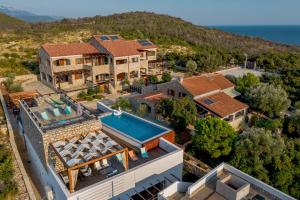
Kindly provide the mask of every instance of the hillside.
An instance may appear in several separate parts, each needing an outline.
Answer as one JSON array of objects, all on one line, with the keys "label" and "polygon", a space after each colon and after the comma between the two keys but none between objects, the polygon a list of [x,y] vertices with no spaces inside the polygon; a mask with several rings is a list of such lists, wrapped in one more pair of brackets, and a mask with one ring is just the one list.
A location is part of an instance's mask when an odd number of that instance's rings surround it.
[{"label": "hillside", "polygon": [[[145,12],[129,12],[131,13],[116,14],[108,16],[99,16],[75,19],[65,19],[59,22],[28,24],[24,25],[22,21],[2,15],[6,17],[4,24],[17,28],[13,30],[0,31],[0,76],[13,71],[16,74],[28,73],[28,70],[37,70],[36,57],[37,49],[44,43],[69,43],[73,42],[86,41],[90,38],[92,34],[109,34],[116,33],[126,38],[132,39],[143,38],[148,38],[161,47],[158,55],[165,55],[166,53],[175,52],[177,57],[185,54],[185,57],[181,58],[182,64],[191,57],[197,61],[200,70],[211,71],[222,65],[227,65],[232,58],[241,63],[244,59],[244,53],[248,54],[250,58],[259,56],[269,52],[280,52],[284,54],[282,58],[296,54],[293,63],[298,63],[300,48],[298,47],[279,44],[267,41],[257,38],[237,36],[233,34],[207,28],[202,26],[198,26],[175,17]],[[171,55],[173,60],[175,55]],[[265,62],[262,58],[260,62]]]},{"label": "hillside", "polygon": [[0,13],[0,29],[15,28],[16,28],[21,25],[24,25],[25,23],[25,22],[21,20],[14,17],[12,17],[2,13]]}]

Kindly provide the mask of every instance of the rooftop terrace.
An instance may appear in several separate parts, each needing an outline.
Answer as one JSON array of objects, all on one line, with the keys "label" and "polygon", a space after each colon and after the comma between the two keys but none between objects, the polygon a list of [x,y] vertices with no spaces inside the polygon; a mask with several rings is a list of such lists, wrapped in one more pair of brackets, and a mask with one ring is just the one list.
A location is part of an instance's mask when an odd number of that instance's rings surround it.
[{"label": "rooftop terrace", "polygon": [[181,190],[175,189],[171,186],[164,191],[161,195],[163,195],[165,199],[176,200],[267,200],[272,199],[277,200],[282,199],[289,200],[293,200],[294,198],[285,194],[282,192],[258,180],[225,163],[222,163],[196,182],[191,184],[186,183],[182,182],[182,184],[187,184],[186,188]]},{"label": "rooftop terrace", "polygon": [[38,126],[40,128],[44,131],[59,128],[64,126],[81,122],[91,119],[96,118],[95,116],[91,114],[89,110],[66,95],[64,94],[54,94],[48,95],[39,96],[27,101],[22,100],[21,103],[22,104]]}]

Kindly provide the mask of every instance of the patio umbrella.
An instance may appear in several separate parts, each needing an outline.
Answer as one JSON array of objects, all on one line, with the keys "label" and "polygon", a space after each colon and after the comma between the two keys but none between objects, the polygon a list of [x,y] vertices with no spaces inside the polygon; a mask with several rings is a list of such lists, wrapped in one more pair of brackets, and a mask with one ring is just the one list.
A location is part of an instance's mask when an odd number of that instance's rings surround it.
[{"label": "patio umbrella", "polygon": [[77,103],[77,115],[81,116],[82,114],[82,108],[80,104],[81,103]]}]

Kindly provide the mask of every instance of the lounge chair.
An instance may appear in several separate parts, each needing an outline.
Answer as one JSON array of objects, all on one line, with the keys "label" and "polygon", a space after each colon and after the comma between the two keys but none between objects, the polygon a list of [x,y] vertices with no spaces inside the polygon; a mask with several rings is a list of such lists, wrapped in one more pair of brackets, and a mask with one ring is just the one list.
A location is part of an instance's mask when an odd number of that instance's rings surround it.
[{"label": "lounge chair", "polygon": [[94,163],[94,168],[98,171],[102,169],[102,167],[100,163],[100,161],[98,161]]},{"label": "lounge chair", "polygon": [[76,158],[72,159],[68,161],[67,160],[67,165],[72,166],[77,164],[80,163],[81,159],[77,159]]},{"label": "lounge chair", "polygon": [[128,153],[131,160],[133,161],[137,161],[138,159],[138,158],[134,151],[132,150],[131,149]]},{"label": "lounge chair", "polygon": [[72,113],[71,107],[70,106],[66,106],[66,109],[65,107],[64,111],[66,115],[71,115]]},{"label": "lounge chair", "polygon": [[54,108],[53,111],[54,115],[57,117],[61,116],[61,114],[58,108]]},{"label": "lounge chair", "polygon": [[46,112],[42,112],[41,115],[43,119],[43,120],[47,121],[51,120]]},{"label": "lounge chair", "polygon": [[102,161],[101,159],[101,163],[103,167],[103,168],[108,167],[110,166],[107,160],[108,159],[103,159]]},{"label": "lounge chair", "polygon": [[116,156],[119,162],[123,164],[123,160],[122,155],[121,153],[117,154],[116,155]]},{"label": "lounge chair", "polygon": [[84,160],[87,161],[91,159],[92,157],[93,156],[89,153],[84,156]]},{"label": "lounge chair", "polygon": [[148,158],[149,157],[147,152],[145,148],[145,147],[141,148],[140,147],[141,154],[143,158]]},{"label": "lounge chair", "polygon": [[51,98],[50,98],[53,103],[57,105],[63,105],[66,103],[62,101],[57,99]]}]

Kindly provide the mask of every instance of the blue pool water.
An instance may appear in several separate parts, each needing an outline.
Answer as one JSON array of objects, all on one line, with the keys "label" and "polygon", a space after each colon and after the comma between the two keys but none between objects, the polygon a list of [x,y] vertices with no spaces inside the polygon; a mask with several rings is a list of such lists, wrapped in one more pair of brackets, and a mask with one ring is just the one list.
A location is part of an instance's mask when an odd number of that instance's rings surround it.
[{"label": "blue pool water", "polygon": [[150,123],[144,121],[138,118],[125,113],[123,113],[123,114],[119,116],[109,115],[101,118],[101,122],[137,140],[141,142],[142,142],[149,139],[153,137],[161,134],[168,130]]}]

